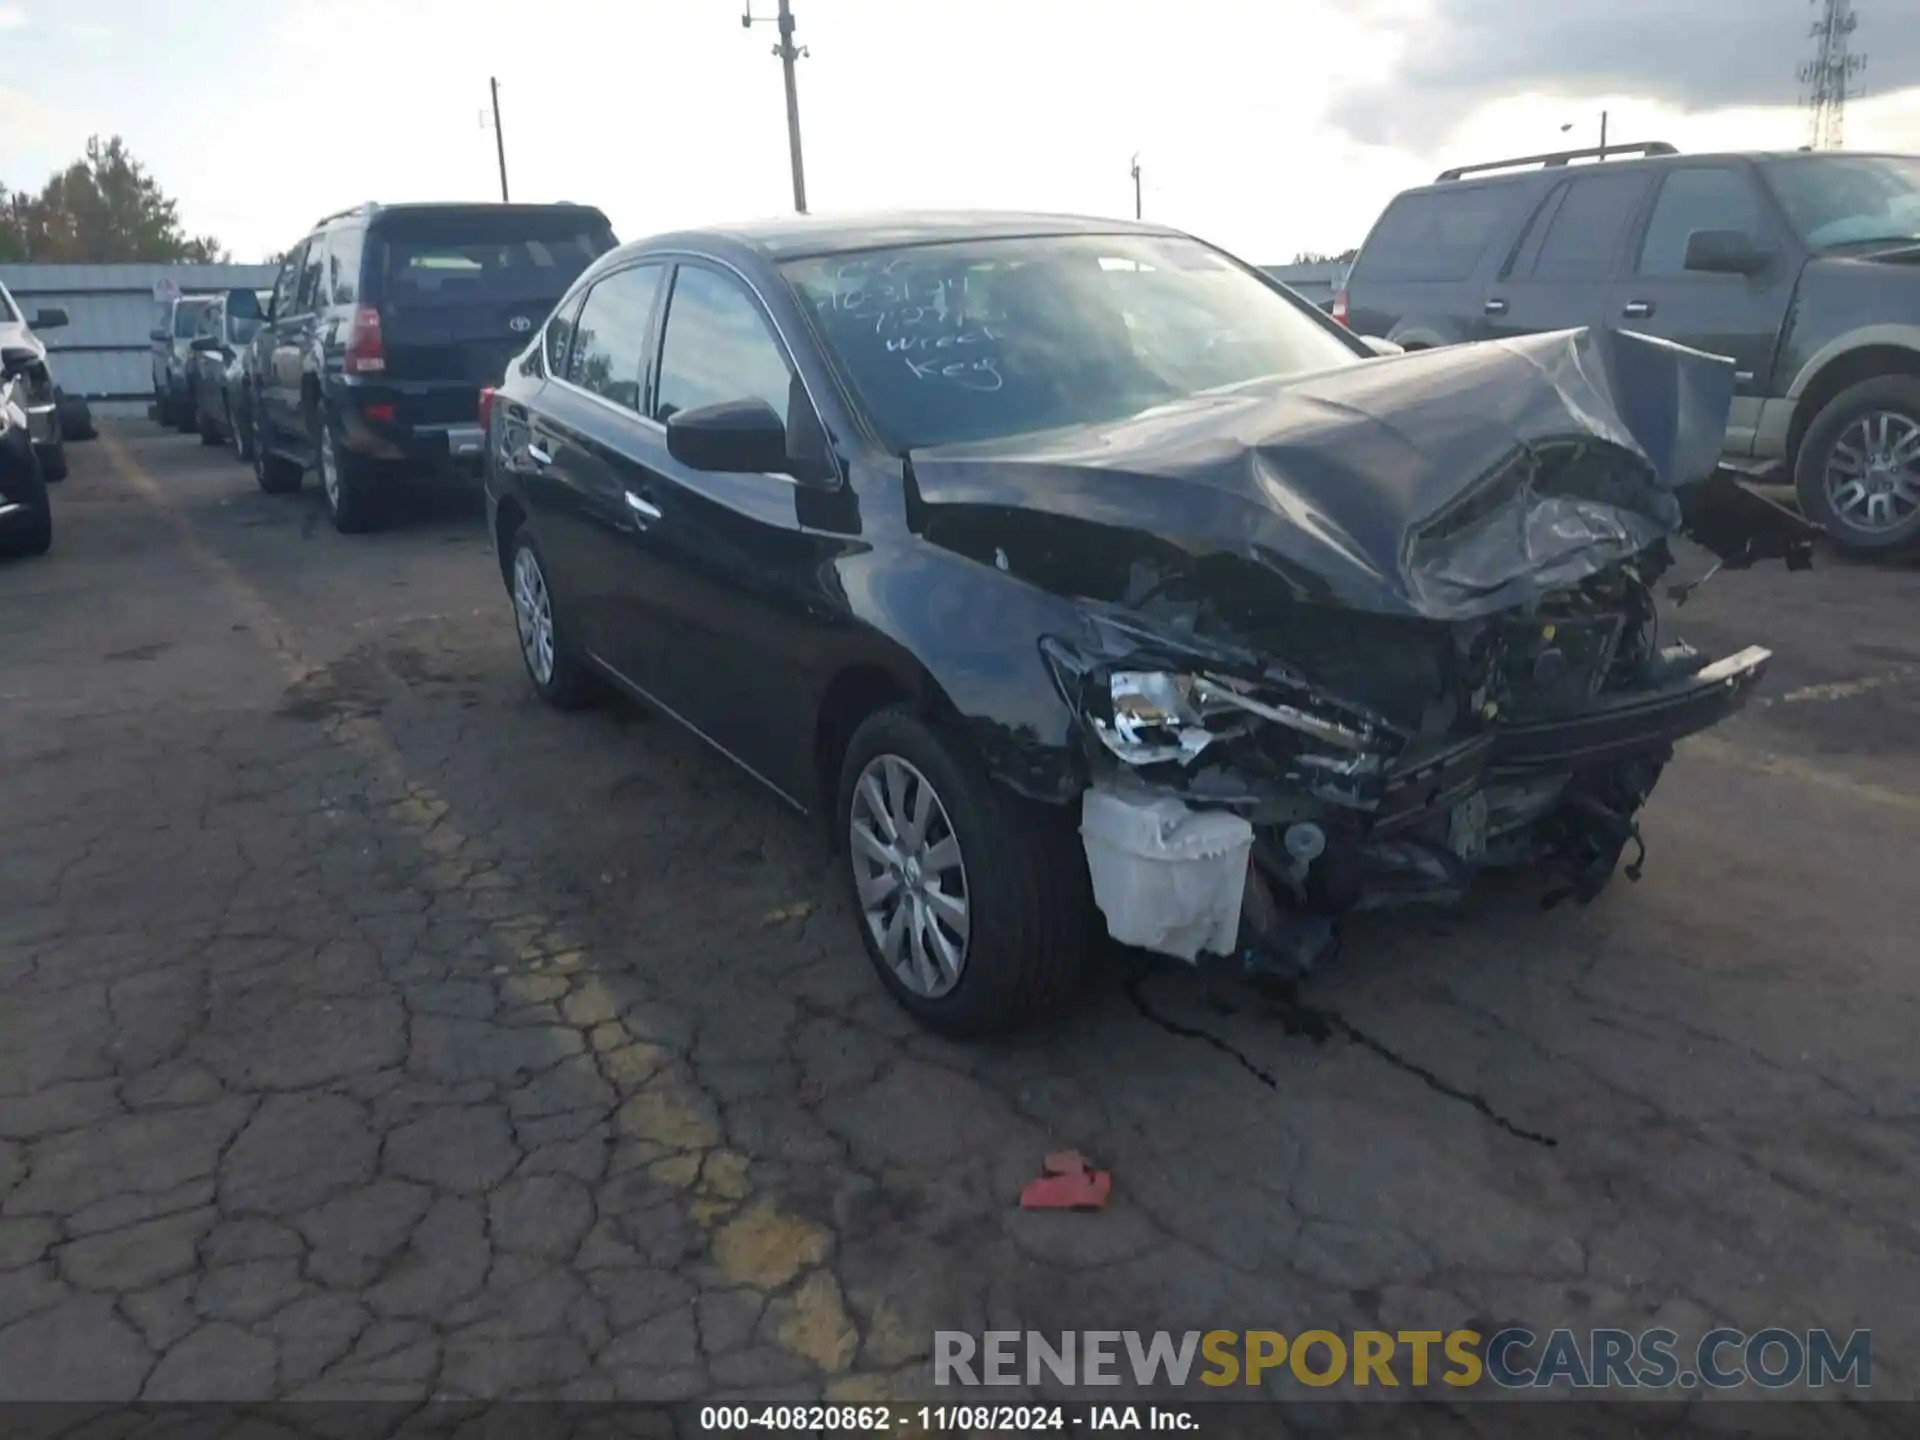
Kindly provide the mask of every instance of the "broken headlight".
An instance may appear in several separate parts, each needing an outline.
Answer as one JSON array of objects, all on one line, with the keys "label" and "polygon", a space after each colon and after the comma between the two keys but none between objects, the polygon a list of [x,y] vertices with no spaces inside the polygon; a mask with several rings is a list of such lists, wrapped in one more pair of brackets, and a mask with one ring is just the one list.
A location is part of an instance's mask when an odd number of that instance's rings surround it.
[{"label": "broken headlight", "polygon": [[1221,734],[1208,726],[1202,701],[1195,695],[1200,683],[1194,675],[1155,671],[1115,670],[1106,675],[1106,705],[1090,704],[1086,717],[1095,734],[1116,757],[1129,764],[1141,765],[1169,761],[1190,762]]}]

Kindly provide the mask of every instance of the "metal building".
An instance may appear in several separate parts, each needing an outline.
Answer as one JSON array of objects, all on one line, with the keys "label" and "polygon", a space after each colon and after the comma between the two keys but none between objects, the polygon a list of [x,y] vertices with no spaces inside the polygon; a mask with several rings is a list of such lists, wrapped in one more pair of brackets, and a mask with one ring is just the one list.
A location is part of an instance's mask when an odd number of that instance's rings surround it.
[{"label": "metal building", "polygon": [[1324,309],[1329,304],[1344,278],[1349,265],[1345,262],[1331,261],[1322,263],[1260,267],[1268,276],[1285,284],[1306,299]]},{"label": "metal building", "polygon": [[152,397],[151,332],[158,320],[161,295],[170,284],[183,294],[214,293],[237,287],[263,289],[272,286],[278,269],[270,265],[200,265],[122,264],[110,265],[0,264],[0,279],[29,320],[38,309],[56,305],[68,310],[70,325],[41,334],[57,381],[67,392],[86,396],[97,415],[143,414]]}]

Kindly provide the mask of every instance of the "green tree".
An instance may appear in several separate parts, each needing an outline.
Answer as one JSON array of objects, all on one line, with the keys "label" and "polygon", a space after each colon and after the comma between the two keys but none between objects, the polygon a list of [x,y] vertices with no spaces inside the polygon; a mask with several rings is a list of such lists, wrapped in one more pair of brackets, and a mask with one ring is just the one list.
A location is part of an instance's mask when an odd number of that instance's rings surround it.
[{"label": "green tree", "polygon": [[226,260],[226,250],[211,236],[188,237],[180,223],[175,205],[116,135],[105,142],[95,135],[88,140],[83,157],[50,178],[38,195],[0,193],[5,208],[0,226],[0,258],[47,263],[212,263]]},{"label": "green tree", "polygon": [[1313,265],[1331,263],[1349,263],[1357,256],[1358,250],[1355,246],[1336,255],[1330,255],[1312,251],[1298,252],[1291,263],[1297,265]]}]

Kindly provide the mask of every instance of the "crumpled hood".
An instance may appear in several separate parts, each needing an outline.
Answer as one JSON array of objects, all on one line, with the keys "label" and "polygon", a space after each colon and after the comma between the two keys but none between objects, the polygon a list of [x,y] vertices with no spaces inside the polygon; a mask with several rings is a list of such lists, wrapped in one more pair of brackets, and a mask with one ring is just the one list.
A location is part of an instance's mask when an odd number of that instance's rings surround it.
[{"label": "crumpled hood", "polygon": [[1003,568],[1063,575],[1059,555],[1022,556],[1035,545],[1097,552],[1106,539],[1199,557],[1234,554],[1280,575],[1299,598],[1388,614],[1459,620],[1504,609],[1579,581],[1681,529],[1681,491],[1714,474],[1735,386],[1732,362],[1645,336],[1581,329],[1414,353],[1184,402],[1116,423],[915,452],[910,457],[922,532],[942,544],[940,519],[966,512],[970,550],[985,536],[1015,559]]}]

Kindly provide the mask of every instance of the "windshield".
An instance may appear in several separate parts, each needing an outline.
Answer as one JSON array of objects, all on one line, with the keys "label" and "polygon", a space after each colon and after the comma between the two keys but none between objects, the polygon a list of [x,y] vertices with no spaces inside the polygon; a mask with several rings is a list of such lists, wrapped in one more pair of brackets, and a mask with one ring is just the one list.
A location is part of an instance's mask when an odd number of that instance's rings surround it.
[{"label": "windshield", "polygon": [[996,438],[1069,425],[1112,421],[1213,389],[1270,377],[1331,369],[1365,358],[1301,307],[1205,245],[1178,237],[1071,236],[945,243],[814,258],[781,266],[814,318],[831,354],[879,430],[896,450]]},{"label": "windshield", "polygon": [[200,318],[210,303],[209,299],[179,301],[175,308],[173,324],[173,333],[176,338],[190,338],[198,332]]},{"label": "windshield", "polygon": [[1763,168],[1774,191],[1803,239],[1814,249],[1864,242],[1920,240],[1920,157],[1842,156],[1808,156],[1764,162]]}]

